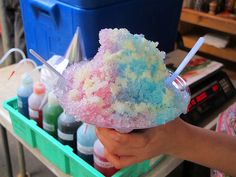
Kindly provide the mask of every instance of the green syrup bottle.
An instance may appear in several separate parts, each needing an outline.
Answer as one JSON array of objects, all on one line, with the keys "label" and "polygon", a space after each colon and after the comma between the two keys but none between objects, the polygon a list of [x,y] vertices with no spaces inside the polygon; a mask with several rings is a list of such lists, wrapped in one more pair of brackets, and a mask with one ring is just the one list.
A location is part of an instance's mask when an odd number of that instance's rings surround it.
[{"label": "green syrup bottle", "polygon": [[48,95],[48,103],[44,106],[43,111],[43,129],[51,135],[56,138],[57,138],[57,132],[58,118],[63,111],[62,107],[59,104],[55,95],[51,92]]}]

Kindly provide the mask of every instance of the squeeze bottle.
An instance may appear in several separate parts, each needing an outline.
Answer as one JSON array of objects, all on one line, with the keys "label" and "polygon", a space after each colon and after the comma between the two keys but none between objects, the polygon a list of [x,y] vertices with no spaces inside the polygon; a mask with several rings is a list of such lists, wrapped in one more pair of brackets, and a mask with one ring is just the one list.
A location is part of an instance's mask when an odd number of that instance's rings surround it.
[{"label": "squeeze bottle", "polygon": [[56,138],[57,138],[57,124],[58,118],[63,111],[62,107],[59,104],[57,100],[57,97],[52,93],[54,92],[49,92],[48,95],[48,100],[47,104],[43,107],[43,129],[51,135]]},{"label": "squeeze bottle", "polygon": [[64,112],[59,116],[58,121],[58,130],[57,128],[58,139],[62,144],[71,146],[73,149],[76,154],[76,134],[77,130],[82,123],[81,122],[77,122],[74,117],[69,115]]},{"label": "squeeze bottle", "polygon": [[105,157],[104,152],[104,148],[103,144],[98,140],[100,139],[97,139],[94,145],[94,167],[99,171],[105,176],[107,177],[111,177],[112,175],[118,171],[119,170],[115,168]]},{"label": "squeeze bottle", "polygon": [[29,74],[28,73],[24,73],[21,78],[21,84],[17,91],[17,97],[18,111],[26,117],[29,118],[28,100],[28,99],[31,94],[32,94],[33,90],[33,81]]},{"label": "squeeze bottle", "polygon": [[95,127],[92,125],[85,123],[84,123],[78,128],[77,133],[77,152],[78,156],[79,156],[92,166],[93,164],[93,146],[97,138],[96,135],[95,131]]},{"label": "squeeze bottle", "polygon": [[30,96],[28,100],[29,108],[29,117],[37,122],[38,126],[42,128],[42,107],[43,107],[42,103],[44,99],[46,91],[46,89],[43,83],[39,82],[34,83],[33,92]]}]

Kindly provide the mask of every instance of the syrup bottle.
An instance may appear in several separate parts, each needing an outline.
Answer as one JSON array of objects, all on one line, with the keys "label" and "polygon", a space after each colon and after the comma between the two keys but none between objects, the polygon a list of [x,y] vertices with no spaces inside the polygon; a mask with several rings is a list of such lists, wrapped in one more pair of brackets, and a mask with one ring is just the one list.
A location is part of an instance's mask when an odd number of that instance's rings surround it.
[{"label": "syrup bottle", "polygon": [[53,93],[54,92],[49,92],[48,97],[48,101],[46,105],[44,106],[43,111],[43,129],[51,135],[55,137],[56,139],[57,135],[57,126],[58,118],[63,111],[62,107],[59,104],[56,97]]},{"label": "syrup bottle", "polygon": [[104,152],[104,148],[103,144],[98,140],[100,139],[97,139],[94,145],[94,167],[105,176],[107,177],[111,177],[112,175],[118,171],[119,170],[115,168],[105,157]]},{"label": "syrup bottle", "polygon": [[77,152],[78,156],[79,156],[92,166],[93,164],[93,146],[97,138],[96,135],[95,131],[95,127],[92,125],[85,123],[84,123],[78,128],[77,133]]},{"label": "syrup bottle", "polygon": [[26,117],[29,118],[28,100],[28,99],[31,94],[32,94],[33,90],[33,81],[29,74],[26,73],[22,75],[21,80],[21,84],[17,91],[17,99],[18,107],[18,111]]},{"label": "syrup bottle", "polygon": [[42,103],[44,99],[46,91],[45,85],[41,82],[36,82],[34,85],[33,89],[33,93],[30,96],[28,100],[29,108],[29,117],[37,122],[38,126],[42,128],[42,107],[43,107]]},{"label": "syrup bottle", "polygon": [[81,122],[77,122],[74,117],[69,115],[64,112],[61,114],[58,119],[58,130],[57,128],[58,135],[58,139],[62,144],[71,146],[73,149],[75,153],[76,151],[76,134],[77,130],[82,123]]}]

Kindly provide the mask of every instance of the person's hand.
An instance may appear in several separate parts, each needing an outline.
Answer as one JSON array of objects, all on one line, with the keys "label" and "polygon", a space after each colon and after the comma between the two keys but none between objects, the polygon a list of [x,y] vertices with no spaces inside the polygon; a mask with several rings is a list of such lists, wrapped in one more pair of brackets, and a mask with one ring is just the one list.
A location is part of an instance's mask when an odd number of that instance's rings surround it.
[{"label": "person's hand", "polygon": [[194,162],[204,166],[222,171],[231,176],[236,176],[236,169],[234,164],[236,164],[236,141],[235,137],[229,136],[223,133],[218,133],[191,125],[178,118],[164,125],[159,126],[134,133],[124,134],[119,133],[111,129],[101,128],[96,129],[97,136],[105,147],[105,156],[117,169],[122,168],[144,160],[149,159],[160,154],[167,154],[179,158]]},{"label": "person's hand", "polygon": [[171,143],[168,142],[171,138],[169,135],[170,124],[176,124],[178,119],[175,120],[170,122],[170,123],[152,128],[147,129],[140,131],[134,133],[132,132],[128,134],[123,134],[111,129],[103,128],[97,128],[96,131],[97,136],[105,147],[105,155],[108,160],[118,169],[134,164],[161,154],[165,154],[168,147]]}]

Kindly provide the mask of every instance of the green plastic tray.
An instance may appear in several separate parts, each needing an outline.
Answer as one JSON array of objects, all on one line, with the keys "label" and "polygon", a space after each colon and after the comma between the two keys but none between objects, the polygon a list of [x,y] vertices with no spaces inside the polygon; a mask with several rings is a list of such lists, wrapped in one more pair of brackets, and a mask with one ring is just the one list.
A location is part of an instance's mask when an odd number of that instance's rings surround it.
[{"label": "green plastic tray", "polygon": [[[103,175],[78,156],[74,154],[72,148],[69,147],[62,144],[57,140],[42,129],[38,127],[35,121],[27,119],[27,118],[18,112],[17,107],[17,98],[15,97],[6,101],[5,101],[3,105],[6,110],[8,110],[11,119],[14,132],[32,148],[36,148],[40,151],[42,155],[56,166],[65,173],[70,175],[74,177],[105,177]],[[160,157],[150,160],[145,161],[123,169],[119,171],[111,177],[137,177],[147,172],[154,166],[158,164],[163,158],[161,155]]]}]

